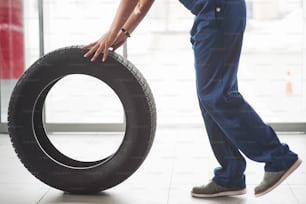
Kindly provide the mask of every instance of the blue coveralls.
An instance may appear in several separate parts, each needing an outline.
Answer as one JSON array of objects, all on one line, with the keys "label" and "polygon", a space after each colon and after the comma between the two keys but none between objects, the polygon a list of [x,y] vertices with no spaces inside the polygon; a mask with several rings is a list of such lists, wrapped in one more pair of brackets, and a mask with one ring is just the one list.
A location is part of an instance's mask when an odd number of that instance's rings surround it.
[{"label": "blue coveralls", "polygon": [[213,180],[218,184],[224,187],[231,188],[245,188],[245,177],[244,173],[246,166],[246,162],[240,151],[252,160],[259,162],[265,162],[265,171],[280,171],[289,168],[297,159],[297,154],[290,151],[288,145],[280,143],[279,139],[272,128],[264,123],[262,120],[252,108],[244,99],[238,90],[237,77],[237,73],[243,38],[246,22],[246,6],[244,0],[180,0],[195,16],[194,24],[191,30],[191,42],[193,46],[195,62],[197,93],[202,114],[210,142],[216,158],[222,167],[215,168]]}]

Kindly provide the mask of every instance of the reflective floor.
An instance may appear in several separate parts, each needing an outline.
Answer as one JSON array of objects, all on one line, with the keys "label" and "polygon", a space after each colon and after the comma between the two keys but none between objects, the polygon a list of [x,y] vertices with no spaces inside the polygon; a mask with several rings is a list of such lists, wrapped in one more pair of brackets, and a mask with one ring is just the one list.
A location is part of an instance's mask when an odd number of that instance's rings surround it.
[{"label": "reflective floor", "polygon": [[[276,189],[265,196],[256,199],[253,193],[253,188],[261,181],[263,174],[263,165],[249,160],[246,172],[248,193],[242,196],[236,197],[212,199],[195,199],[190,196],[190,191],[193,186],[205,183],[211,178],[213,168],[218,166],[210,148],[204,129],[196,128],[183,129],[181,128],[159,128],[151,151],[144,163],[135,174],[119,185],[97,195],[84,196],[67,194],[47,186],[39,181],[28,172],[19,161],[10,143],[8,135],[0,135],[0,153],[1,157],[0,180],[0,204],[7,204],[92,204],[184,204],[203,203],[214,204],[218,203],[235,204],[253,204],[257,203],[282,204],[306,204],[306,198],[305,194],[306,190],[306,135],[299,134],[291,135],[283,133],[279,135],[282,142],[288,143],[295,152],[299,153],[300,157],[304,162],[298,170]],[[65,134],[67,135],[60,135],[52,136],[56,144],[66,145],[70,152],[80,152],[80,145],[84,145],[82,151],[83,156],[87,154],[93,154],[93,150],[101,148],[105,142],[109,146],[112,141],[116,147],[119,138],[108,140],[105,135],[87,135],[83,137],[79,135]],[[86,151],[90,146],[92,151]]]}]

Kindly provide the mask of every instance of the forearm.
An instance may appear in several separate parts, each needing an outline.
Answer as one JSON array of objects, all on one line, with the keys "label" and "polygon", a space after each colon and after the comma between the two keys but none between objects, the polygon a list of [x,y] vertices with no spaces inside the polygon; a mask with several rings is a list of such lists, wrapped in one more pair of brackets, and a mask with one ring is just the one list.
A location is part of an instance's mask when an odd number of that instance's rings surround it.
[{"label": "forearm", "polygon": [[[121,0],[115,16],[113,21],[108,32],[107,32],[98,40],[94,42],[84,46],[83,45],[83,49],[89,49],[84,55],[84,57],[88,57],[94,54],[90,61],[95,61],[99,55],[103,52],[102,62],[103,60],[104,62],[107,58],[109,50],[112,46],[113,50],[115,50],[123,44],[128,36],[128,32],[132,32],[137,26],[147,13],[153,3],[154,0]],[[124,27],[127,31],[126,33],[119,31]]]},{"label": "forearm", "polygon": [[155,0],[139,0],[138,3],[133,11],[123,26],[128,32],[132,33],[139,24],[143,19],[146,15],[150,9],[154,1]]},{"label": "forearm", "polygon": [[110,33],[112,33],[115,35],[116,35],[127,21],[131,15],[131,14],[135,9],[136,5],[138,4],[139,0],[121,0],[120,4],[117,10],[117,12],[111,25],[110,29]]}]

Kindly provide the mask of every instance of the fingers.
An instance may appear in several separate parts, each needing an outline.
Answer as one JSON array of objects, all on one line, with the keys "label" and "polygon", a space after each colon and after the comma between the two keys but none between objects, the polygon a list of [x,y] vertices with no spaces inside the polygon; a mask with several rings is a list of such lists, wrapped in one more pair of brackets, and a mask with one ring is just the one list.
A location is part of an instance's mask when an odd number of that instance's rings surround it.
[{"label": "fingers", "polygon": [[103,51],[103,54],[102,61],[105,62],[109,54],[109,48],[113,48],[117,49],[119,47],[124,43],[121,42],[127,40],[125,39],[116,39],[119,37],[114,36],[109,33],[108,33],[103,36],[97,41],[89,44],[82,47],[82,49],[89,49],[84,55],[85,58],[92,56],[91,60],[92,62],[96,60]]},{"label": "fingers", "polygon": [[105,62],[107,58],[109,52],[108,47],[105,47],[104,49],[102,61]]},{"label": "fingers", "polygon": [[88,52],[85,53],[84,57],[86,57],[86,58],[92,55],[94,56],[89,60],[92,62],[96,60],[102,52],[103,50],[103,56],[102,61],[105,62],[107,58],[109,52],[108,47],[109,46],[98,45],[100,44],[95,44],[95,45],[91,47],[91,46],[85,47],[88,47],[83,49],[87,49],[90,48]]},{"label": "fingers", "polygon": [[85,59],[86,58],[90,56],[95,52],[97,48],[97,44],[93,45],[95,46],[91,46],[91,48],[89,47],[87,48],[90,48],[89,51],[84,54]]},{"label": "fingers", "polygon": [[119,42],[121,43],[118,43],[112,46],[112,50],[115,51],[116,50],[124,44],[124,42]]},{"label": "fingers", "polygon": [[106,54],[104,53],[103,57],[103,61],[105,61],[108,55],[108,48],[107,47],[102,45],[97,42],[96,43],[92,43],[88,45],[82,47],[83,49],[87,49],[90,48],[89,51],[84,54],[85,59],[86,58],[92,55],[94,56],[91,58],[91,62],[95,61],[101,53],[103,49],[104,51],[105,52],[106,49],[107,51],[106,51],[107,53]]},{"label": "fingers", "polygon": [[125,35],[122,39],[119,39],[111,46],[113,51],[117,50],[117,49],[123,45],[126,41],[127,39]]},{"label": "fingers", "polygon": [[121,46],[115,45],[113,46],[112,47],[112,51],[118,50],[117,49]]},{"label": "fingers", "polygon": [[[102,49],[103,49],[101,45],[99,46],[98,47],[95,51],[95,53],[93,57],[91,59],[92,62],[96,60],[97,58],[101,53]],[[104,59],[104,56],[103,57]]]}]

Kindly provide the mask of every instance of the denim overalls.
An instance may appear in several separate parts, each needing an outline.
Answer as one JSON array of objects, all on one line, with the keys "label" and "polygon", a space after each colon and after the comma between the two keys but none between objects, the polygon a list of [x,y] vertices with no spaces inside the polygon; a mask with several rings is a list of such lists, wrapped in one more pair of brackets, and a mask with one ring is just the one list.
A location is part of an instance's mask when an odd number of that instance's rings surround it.
[{"label": "denim overalls", "polygon": [[193,46],[195,60],[196,80],[198,99],[208,135],[215,156],[221,166],[215,169],[213,180],[218,184],[224,187],[231,188],[245,188],[245,177],[244,173],[246,166],[246,162],[240,151],[252,160],[259,162],[265,162],[265,171],[280,171],[289,168],[297,159],[297,154],[290,151],[288,145],[280,143],[279,139],[272,128],[264,123],[258,115],[244,99],[238,90],[237,73],[243,38],[246,22],[246,6],[244,0],[180,0],[181,3],[192,12],[195,16],[194,24],[191,30],[191,42]]}]

